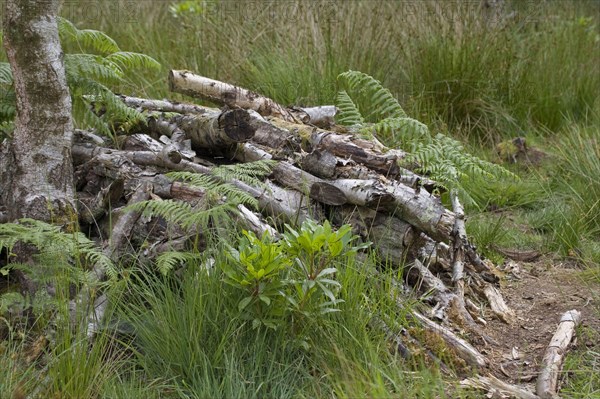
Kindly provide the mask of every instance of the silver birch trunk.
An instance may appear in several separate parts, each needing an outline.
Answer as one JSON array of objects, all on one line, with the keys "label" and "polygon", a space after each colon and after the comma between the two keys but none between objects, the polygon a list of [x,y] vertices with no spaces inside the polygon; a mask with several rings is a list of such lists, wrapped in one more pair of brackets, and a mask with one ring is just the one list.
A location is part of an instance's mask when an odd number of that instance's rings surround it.
[{"label": "silver birch trunk", "polygon": [[17,114],[13,139],[3,147],[0,156],[1,171],[0,180],[2,201],[8,210],[9,219],[27,217],[61,224],[76,221],[74,201],[73,174],[71,151],[73,136],[73,124],[71,114],[71,100],[66,80],[62,51],[58,35],[57,20],[59,1],[10,0],[5,3],[4,16],[4,44],[13,74]]}]

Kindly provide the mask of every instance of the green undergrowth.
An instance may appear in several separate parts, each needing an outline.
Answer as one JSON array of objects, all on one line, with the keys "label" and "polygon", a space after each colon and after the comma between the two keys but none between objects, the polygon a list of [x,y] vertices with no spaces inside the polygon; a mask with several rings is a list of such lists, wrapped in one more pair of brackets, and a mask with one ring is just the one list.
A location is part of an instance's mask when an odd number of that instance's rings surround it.
[{"label": "green undergrowth", "polygon": [[[466,151],[494,163],[502,162],[494,151],[497,142],[520,136],[550,156],[538,166],[502,164],[521,179],[473,176],[460,182],[473,201],[467,204],[467,231],[481,252],[498,264],[506,260],[500,249],[535,250],[550,259],[568,259],[578,266],[586,283],[600,285],[600,96],[598,2],[589,1],[506,2],[509,8],[500,20],[490,24],[476,2],[252,2],[247,4],[215,1],[121,2],[102,0],[94,2],[65,2],[61,13],[79,29],[90,28],[104,32],[124,49],[144,53],[161,63],[123,75],[105,76],[106,84],[124,94],[191,101],[167,91],[167,69],[184,69],[253,89],[289,106],[333,104],[341,88],[338,75],[349,70],[361,71],[377,79],[397,99],[402,110],[434,131],[459,140]],[[398,330],[411,324],[386,294],[397,271],[389,270],[376,276],[368,272],[372,259],[344,258],[323,276],[325,289],[301,280],[284,247],[270,255],[283,257],[281,268],[259,276],[260,268],[242,277],[226,267],[243,264],[240,252],[251,258],[259,243],[232,233],[224,244],[167,258],[151,269],[137,265],[111,268],[115,302],[112,322],[105,326],[91,345],[82,330],[69,328],[65,308],[40,296],[30,329],[12,319],[8,305],[0,319],[0,397],[18,392],[52,398],[146,398],[269,397],[319,398],[332,397],[435,398],[467,396],[441,377],[435,366],[406,361],[390,353],[389,340],[371,324],[375,315]],[[577,350],[567,357],[563,389],[564,397],[587,398],[598,394],[598,348],[580,342],[598,341],[595,332],[582,328]],[[62,277],[63,300],[70,284],[84,282],[85,273],[67,273],[68,268],[82,260],[62,256],[44,264],[63,265],[52,278]],[[1,100],[13,101],[6,66],[0,70]],[[50,342],[33,362],[27,360],[37,339],[42,336]],[[34,301],[9,292],[12,306],[32,305]],[[252,287],[267,283],[273,289],[266,295],[255,295]],[[83,52],[85,45],[72,40],[67,52]],[[0,278],[12,277],[13,269],[2,268]],[[207,225],[210,214],[196,222]],[[13,107],[0,110],[13,116]],[[99,53],[105,59],[113,51]],[[82,33],[67,26],[72,34]]]}]

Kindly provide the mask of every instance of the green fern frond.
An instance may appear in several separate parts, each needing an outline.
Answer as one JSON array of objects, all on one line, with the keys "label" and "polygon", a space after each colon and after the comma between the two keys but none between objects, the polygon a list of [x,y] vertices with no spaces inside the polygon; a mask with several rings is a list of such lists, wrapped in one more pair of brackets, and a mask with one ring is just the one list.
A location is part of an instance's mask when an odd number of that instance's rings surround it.
[{"label": "green fern frond", "polygon": [[249,194],[228,183],[217,186],[215,191],[220,194],[220,198],[228,202],[232,202],[236,204],[242,204],[256,209],[258,206],[258,200]]},{"label": "green fern frond", "polygon": [[184,181],[191,185],[205,190],[204,200],[194,207],[187,203],[174,200],[152,201],[145,201],[128,206],[129,209],[140,211],[147,215],[159,216],[170,222],[178,224],[185,229],[196,228],[207,228],[212,221],[216,225],[223,226],[232,225],[234,216],[238,214],[237,205],[242,204],[255,208],[259,205],[256,199],[228,182],[234,179],[246,181],[256,185],[261,182],[260,178],[270,174],[275,161],[258,161],[245,164],[221,166],[213,169],[211,174],[200,174],[189,172],[171,172],[166,175],[175,180]]},{"label": "green fern frond", "polygon": [[156,265],[159,271],[164,275],[166,275],[177,266],[181,264],[186,264],[191,262],[195,262],[200,261],[201,257],[198,253],[175,251],[168,251],[160,254],[156,259]]},{"label": "green fern frond", "polygon": [[6,62],[0,62],[0,84],[7,85],[11,85],[13,81],[12,72],[10,66],[10,64]]},{"label": "green fern frond", "polygon": [[80,45],[94,50],[102,54],[106,54],[115,53],[121,51],[119,47],[115,41],[103,32],[89,29],[80,30],[71,22],[63,18],[58,18],[58,25],[59,35],[62,40],[70,40]]},{"label": "green fern frond", "polygon": [[168,177],[175,180],[186,182],[195,187],[203,188],[208,189],[214,189],[221,183],[217,180],[215,180],[213,176],[205,174],[196,173],[183,171],[172,171],[174,172],[169,172],[165,175]]},{"label": "green fern frond", "polygon": [[16,101],[15,94],[12,88],[6,89],[0,86],[0,123],[8,125],[3,128],[9,128],[9,124],[11,124],[16,114]]},{"label": "green fern frond", "polygon": [[367,125],[360,129],[360,133],[373,133],[380,139],[389,142],[403,142],[407,143],[414,142],[418,142],[422,141],[427,142],[431,141],[429,130],[427,126],[419,121],[408,117],[403,118],[388,118],[371,125]]},{"label": "green fern frond", "polygon": [[222,204],[211,206],[210,208],[200,211],[194,212],[181,226],[188,229],[199,226],[207,228],[212,220],[216,226],[228,226],[232,225],[233,219],[232,215],[237,211],[235,203],[229,201]]},{"label": "green fern frond", "polygon": [[118,65],[125,70],[137,68],[158,69],[160,68],[160,65],[155,59],[144,54],[132,52],[119,51],[108,55],[104,58],[111,63]]},{"label": "green fern frond", "polygon": [[189,203],[168,199],[167,200],[157,201],[153,200],[143,201],[134,204],[128,205],[126,209],[141,212],[147,216],[158,216],[163,218],[168,221],[178,224],[182,226],[187,223],[195,212],[195,211]]},{"label": "green fern frond", "polygon": [[370,122],[377,122],[389,118],[406,118],[406,114],[398,102],[389,90],[383,87],[381,83],[369,75],[356,71],[348,71],[338,75],[338,83],[341,89],[346,91],[353,101],[359,104],[365,121]]},{"label": "green fern frond", "polygon": [[251,185],[264,186],[263,179],[267,176],[271,174],[272,170],[276,163],[276,161],[270,160],[261,160],[253,162],[242,163],[231,165],[224,165],[213,169],[213,174],[225,181],[230,181],[234,179],[240,180]]},{"label": "green fern frond", "polygon": [[[114,40],[104,33],[99,31],[86,29],[81,31],[71,22],[63,18],[59,18],[58,25],[61,41],[69,41],[77,45],[82,53],[73,53],[65,54],[65,65],[67,80],[72,97],[74,118],[79,127],[96,129],[101,134],[110,135],[116,125],[123,129],[129,126],[136,126],[145,122],[146,118],[138,111],[127,106],[110,90],[110,86],[123,83],[126,76],[126,72],[134,68],[149,68],[156,69],[161,66],[157,61],[147,55],[122,51]],[[12,88],[2,88],[0,95],[0,123],[14,119],[15,113],[14,104],[14,92]],[[12,84],[12,77],[8,63],[0,63],[0,85],[7,85]],[[92,101],[103,108],[101,116],[90,108]],[[100,54],[92,54],[85,52],[89,49]]]},{"label": "green fern frond", "polygon": [[82,261],[82,269],[86,269],[93,265],[105,270],[110,274],[115,275],[116,269],[111,260],[98,248],[96,244],[80,232],[68,233],[63,232],[60,227],[36,220],[30,219],[22,219],[17,223],[0,224],[0,249],[7,249],[9,255],[18,241],[33,245],[40,251],[39,260],[55,266],[62,265],[78,264]]},{"label": "green fern frond", "polygon": [[[462,185],[468,179],[495,179],[507,177],[518,180],[518,177],[501,166],[485,161],[466,152],[460,142],[442,134],[437,134],[433,139],[427,126],[417,120],[408,117],[390,91],[384,88],[377,80],[361,72],[349,71],[338,76],[339,85],[348,91],[338,93],[338,107],[342,111],[338,120],[355,122],[360,120],[361,115],[355,115],[360,110],[365,110],[370,113],[363,117],[363,121],[359,126],[358,133],[366,136],[373,135],[385,143],[402,143],[402,148],[409,153],[403,161],[407,167],[415,164],[419,165],[416,171],[440,182],[443,188],[456,190],[465,202],[474,202]],[[366,124],[364,121],[375,122]],[[340,106],[340,102],[345,106]]]},{"label": "green fern frond", "polygon": [[120,82],[123,76],[123,72],[118,66],[111,62],[107,62],[103,57],[91,54],[65,54],[65,65],[68,83],[74,83],[78,78],[85,77],[85,79],[94,80],[106,84],[115,84]]},{"label": "green fern frond", "polygon": [[338,124],[348,126],[361,125],[365,122],[360,112],[358,106],[354,103],[346,91],[342,90],[343,91],[338,92],[335,103],[338,110],[336,116],[336,120]]}]

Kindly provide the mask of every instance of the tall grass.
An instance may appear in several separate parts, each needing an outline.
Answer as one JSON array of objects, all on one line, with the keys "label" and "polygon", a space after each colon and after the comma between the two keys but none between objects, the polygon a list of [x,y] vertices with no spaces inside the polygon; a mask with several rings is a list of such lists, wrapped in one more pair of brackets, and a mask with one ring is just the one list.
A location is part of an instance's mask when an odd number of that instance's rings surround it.
[{"label": "tall grass", "polygon": [[167,95],[166,68],[188,69],[210,77],[230,81],[259,91],[287,105],[332,103],[336,89],[335,76],[349,69],[359,70],[374,76],[399,97],[410,114],[427,122],[441,121],[453,131],[488,141],[525,132],[532,123],[556,131],[565,124],[565,115],[579,122],[592,109],[600,91],[600,4],[592,1],[569,2],[509,3],[500,21],[489,18],[478,2],[369,2],[280,2],[260,1],[244,4],[226,1],[198,2],[197,12],[182,12],[175,16],[169,12],[170,2],[118,3],[100,0],[91,14],[87,3],[71,3],[62,13],[83,24],[105,31],[125,48],[146,53],[158,59],[166,69],[161,74],[142,74],[136,78],[144,89],[122,88],[141,94],[160,97]]},{"label": "tall grass", "polygon": [[[225,284],[218,268],[208,271],[200,264],[189,263],[180,279],[145,275],[132,291],[122,311],[122,320],[132,324],[136,332],[137,361],[144,371],[147,378],[165,378],[175,383],[179,397],[194,398],[266,398],[375,397],[379,398],[428,397],[444,397],[444,385],[436,372],[411,372],[410,364],[391,354],[384,333],[370,327],[370,321],[374,314],[384,314],[393,322],[402,323],[402,316],[383,290],[376,290],[364,264],[350,264],[340,269],[337,278],[342,285],[341,297],[345,300],[339,312],[306,320],[301,331],[263,328],[253,329],[248,321],[242,319],[236,306],[241,296],[230,286]],[[386,284],[383,279],[375,284]]]},{"label": "tall grass", "polygon": [[541,200],[537,211],[530,215],[533,226],[547,233],[548,247],[565,255],[588,261],[596,266],[600,265],[600,249],[597,244],[600,239],[600,184],[598,178],[600,171],[600,130],[599,126],[583,127],[573,124],[559,134],[556,145],[555,166],[550,177],[544,184],[546,194]]}]

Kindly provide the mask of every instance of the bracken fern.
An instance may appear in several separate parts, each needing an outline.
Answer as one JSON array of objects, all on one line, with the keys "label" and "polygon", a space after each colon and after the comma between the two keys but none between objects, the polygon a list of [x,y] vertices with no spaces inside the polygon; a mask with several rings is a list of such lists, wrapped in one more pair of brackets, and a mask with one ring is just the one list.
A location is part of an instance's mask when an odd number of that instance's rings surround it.
[{"label": "bracken fern", "polygon": [[402,160],[404,165],[418,164],[417,171],[439,181],[447,189],[455,189],[469,204],[474,202],[462,185],[466,179],[482,178],[489,179],[508,177],[518,179],[515,175],[502,167],[469,154],[459,142],[440,133],[433,137],[425,124],[408,116],[389,90],[383,87],[379,81],[364,73],[355,71],[349,71],[338,75],[338,82],[341,90],[338,94],[336,106],[340,109],[337,119],[338,123],[350,126],[352,131],[363,136],[373,136],[381,140],[387,145],[400,145],[409,155]]},{"label": "bracken fern", "polygon": [[191,204],[175,200],[149,201],[144,201],[128,206],[133,210],[142,211],[147,215],[159,216],[188,230],[207,228],[211,222],[220,226],[232,225],[233,216],[237,214],[237,205],[241,204],[256,208],[258,204],[256,199],[228,182],[234,179],[242,181],[255,186],[263,185],[261,178],[271,173],[274,161],[265,160],[243,164],[219,166],[213,169],[211,174],[206,175],[190,172],[171,172],[166,175],[175,180],[184,181],[193,186],[204,190],[204,195],[202,199],[197,205],[193,206]]},{"label": "bracken fern", "polygon": [[[64,57],[66,75],[73,103],[73,116],[81,128],[92,127],[104,134],[109,135],[116,124],[127,126],[145,122],[146,118],[139,112],[125,105],[109,88],[126,81],[126,72],[135,68],[158,69],[161,65],[152,58],[144,54],[122,51],[114,40],[101,31],[86,29],[79,29],[71,22],[63,18],[58,18],[59,34],[63,48],[75,48],[77,52],[67,52]],[[12,121],[15,116],[15,99],[12,75],[9,63],[0,63],[0,131],[5,135],[12,131]]]}]

